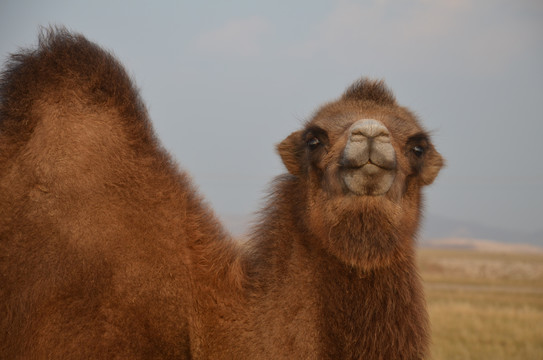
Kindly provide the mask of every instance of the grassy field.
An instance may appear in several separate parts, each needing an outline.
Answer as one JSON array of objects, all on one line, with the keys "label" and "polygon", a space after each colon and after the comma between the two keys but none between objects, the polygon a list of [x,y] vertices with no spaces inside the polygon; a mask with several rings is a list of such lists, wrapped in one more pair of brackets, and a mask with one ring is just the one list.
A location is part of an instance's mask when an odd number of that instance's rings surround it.
[{"label": "grassy field", "polygon": [[464,250],[444,250],[422,249],[419,252],[419,264],[424,283],[432,327],[432,355],[434,360],[451,359],[467,360],[471,359],[484,360],[514,359],[531,360],[543,359],[543,254],[501,254]]}]

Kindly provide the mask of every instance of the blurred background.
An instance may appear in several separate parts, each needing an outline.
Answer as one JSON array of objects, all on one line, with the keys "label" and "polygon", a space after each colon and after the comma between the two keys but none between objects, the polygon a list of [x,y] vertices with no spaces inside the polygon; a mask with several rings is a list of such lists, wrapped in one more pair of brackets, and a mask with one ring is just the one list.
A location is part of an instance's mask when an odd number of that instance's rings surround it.
[{"label": "blurred background", "polygon": [[[282,1],[121,1],[115,0],[75,1],[1,0],[0,5],[0,55],[3,62],[17,49],[35,45],[40,26],[62,25],[85,36],[114,53],[126,67],[140,89],[160,139],[184,169],[189,172],[207,200],[235,235],[245,234],[251,218],[261,205],[272,177],[285,171],[273,147],[310,117],[319,105],[338,97],[348,85],[362,76],[384,79],[400,102],[413,110],[433,136],[434,143],[447,160],[447,166],[426,193],[426,218],[420,241],[427,249],[422,260],[423,275],[429,284],[431,314],[440,309],[453,316],[455,307],[471,304],[479,315],[501,289],[517,285],[530,293],[508,309],[530,308],[538,311],[523,315],[531,322],[518,324],[543,334],[543,306],[540,299],[543,286],[543,264],[537,255],[543,245],[543,64],[543,3],[539,0],[468,0]],[[542,335],[529,340],[540,347],[529,347],[522,339],[511,352],[494,353],[491,358],[543,358]],[[465,282],[475,286],[493,286],[487,298],[479,296],[481,288],[471,289],[479,304],[472,298],[455,298],[452,293],[466,292]],[[486,255],[474,260],[461,250],[458,262],[450,262],[452,252],[441,253],[441,248],[474,249]],[[513,271],[497,279],[487,277],[503,266]],[[505,334],[491,349],[504,348],[513,335]],[[498,313],[508,312],[497,303],[498,310],[480,321],[485,324]],[[454,354],[435,349],[436,358],[456,358]],[[473,334],[456,341],[452,349],[460,349]],[[494,258],[495,254],[514,253],[516,257]],[[532,260],[520,257],[519,253],[534,255]],[[435,345],[441,346],[438,330]],[[517,284],[518,278],[532,280]],[[457,358],[468,359],[466,351]],[[451,332],[443,331],[445,341]],[[449,288],[436,290],[445,283]]]}]

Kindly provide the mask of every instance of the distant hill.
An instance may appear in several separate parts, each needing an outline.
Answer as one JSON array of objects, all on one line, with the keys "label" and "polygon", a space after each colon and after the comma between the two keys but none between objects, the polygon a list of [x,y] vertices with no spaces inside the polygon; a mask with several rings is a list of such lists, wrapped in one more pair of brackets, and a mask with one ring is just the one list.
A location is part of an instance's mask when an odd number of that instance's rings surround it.
[{"label": "distant hill", "polygon": [[533,233],[511,230],[504,228],[498,228],[481,225],[474,222],[460,221],[445,218],[429,214],[424,220],[419,238],[423,241],[430,239],[443,238],[485,239],[503,243],[516,244],[528,244],[543,247],[543,230]]},{"label": "distant hill", "polygon": [[471,250],[487,252],[510,253],[518,253],[543,254],[543,247],[527,244],[498,242],[496,241],[482,239],[460,238],[437,238],[433,239],[425,239],[419,242],[419,245],[424,248],[447,249],[454,249]]}]

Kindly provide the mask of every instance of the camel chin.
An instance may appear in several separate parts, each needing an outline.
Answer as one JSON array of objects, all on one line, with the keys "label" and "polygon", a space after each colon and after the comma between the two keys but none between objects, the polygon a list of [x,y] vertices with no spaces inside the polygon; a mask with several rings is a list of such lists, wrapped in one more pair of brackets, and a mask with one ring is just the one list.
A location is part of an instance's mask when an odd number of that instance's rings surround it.
[{"label": "camel chin", "polygon": [[351,193],[357,196],[381,196],[386,194],[389,190],[394,182],[395,174],[394,170],[385,169],[370,163],[359,167],[361,168],[343,170],[342,178],[346,189]]}]

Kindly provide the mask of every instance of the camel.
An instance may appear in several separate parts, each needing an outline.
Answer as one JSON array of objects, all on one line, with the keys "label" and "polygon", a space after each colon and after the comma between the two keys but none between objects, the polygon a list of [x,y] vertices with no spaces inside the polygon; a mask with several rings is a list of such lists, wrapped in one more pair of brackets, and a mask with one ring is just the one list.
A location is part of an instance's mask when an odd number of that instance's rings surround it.
[{"label": "camel", "polygon": [[275,179],[267,201],[246,243],[230,237],[190,180],[159,143],[137,90],[115,57],[81,36],[62,29],[43,30],[37,47],[11,56],[0,80],[0,359],[421,359],[428,356],[429,328],[425,301],[414,258],[414,244],[422,208],[422,188],[433,182],[444,162],[412,111],[402,107],[382,81],[360,79],[336,100],[320,107],[301,129],[292,133],[276,147],[287,171]]}]

